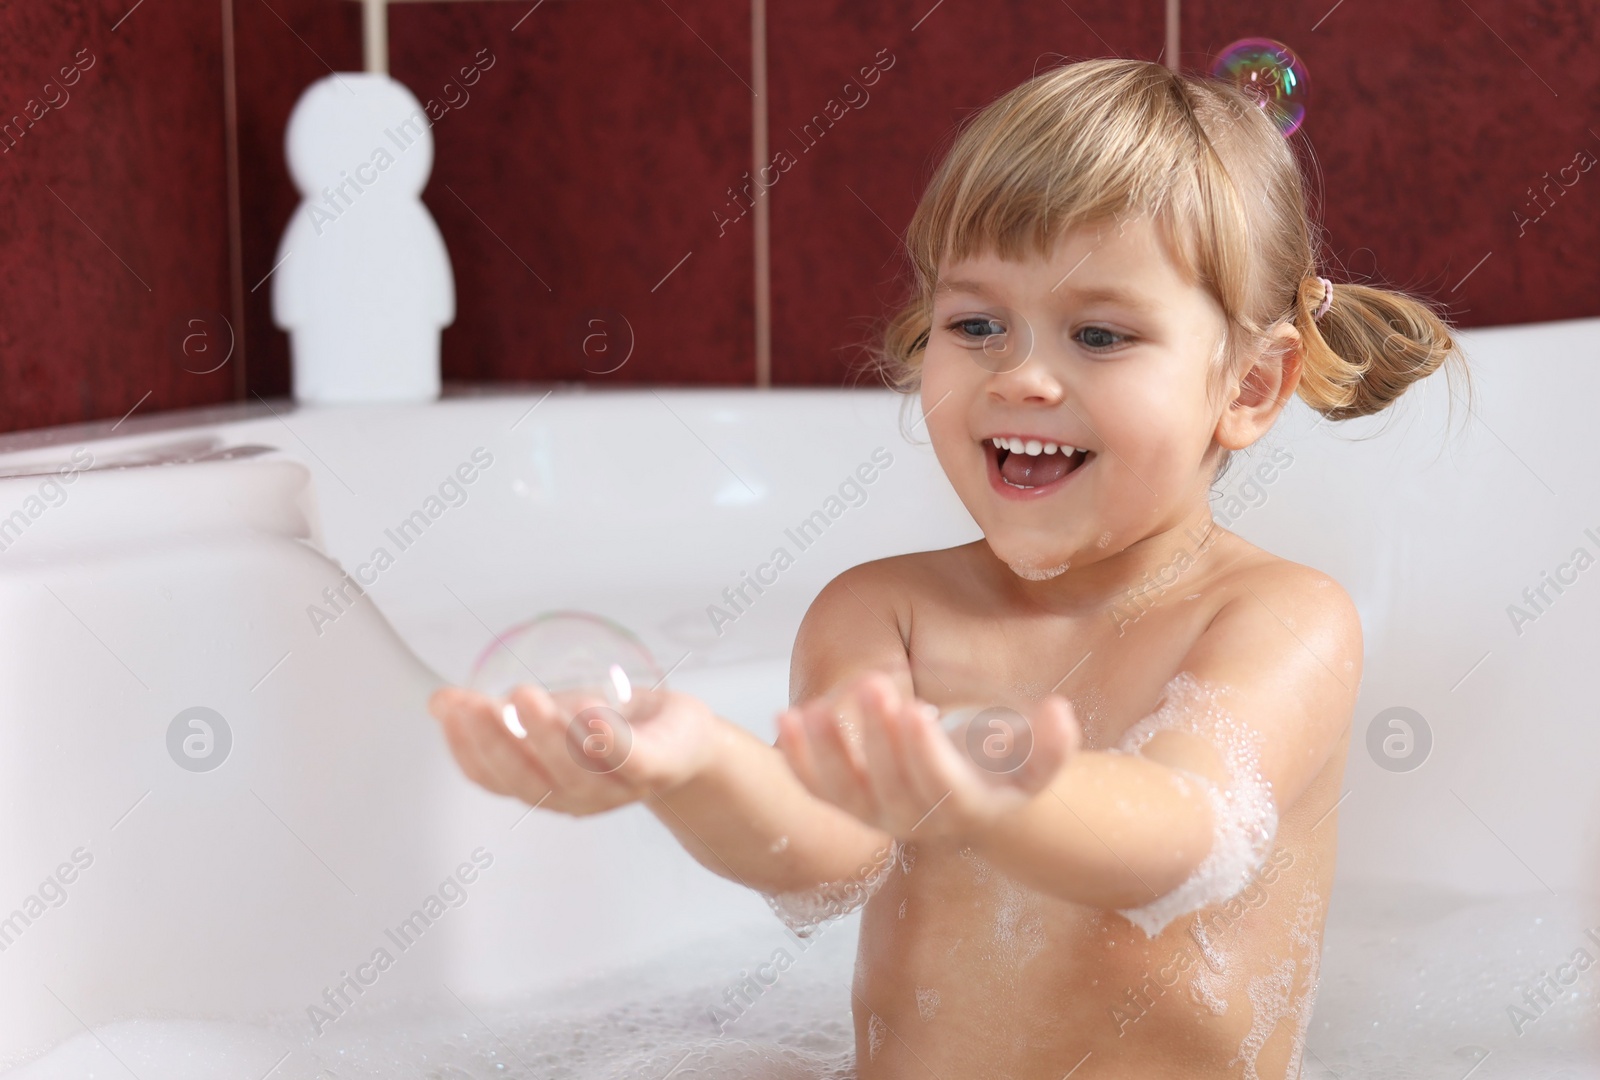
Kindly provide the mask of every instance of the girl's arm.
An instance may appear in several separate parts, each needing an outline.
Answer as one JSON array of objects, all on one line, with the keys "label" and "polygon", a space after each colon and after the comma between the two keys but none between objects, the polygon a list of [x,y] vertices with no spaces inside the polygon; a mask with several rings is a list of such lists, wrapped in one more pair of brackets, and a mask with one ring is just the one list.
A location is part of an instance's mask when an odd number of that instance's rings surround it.
[{"label": "girl's arm", "polygon": [[862,707],[870,726],[857,751],[839,739],[823,715],[803,708],[783,716],[780,740],[806,785],[901,839],[949,837],[972,846],[1007,875],[1049,894],[1092,906],[1127,909],[1205,892],[1194,873],[1215,849],[1211,875],[1242,888],[1269,847],[1279,810],[1292,806],[1337,748],[1349,725],[1360,677],[1361,640],[1358,616],[1347,595],[1323,575],[1290,563],[1256,572],[1238,599],[1226,603],[1187,655],[1156,711],[1124,737],[1131,752],[1076,752],[1076,727],[1064,698],[1040,701],[1029,720],[1034,758],[1002,782],[977,767],[915,702],[882,682],[865,690]]},{"label": "girl's arm", "polygon": [[[589,762],[583,751],[585,726],[574,727],[574,716],[603,702],[568,694],[558,702],[536,687],[522,686],[509,698],[526,736],[513,736],[502,715],[506,703],[457,687],[438,692],[430,704],[464,773],[484,787],[554,811],[583,816],[642,800],[696,859],[715,873],[769,894],[806,890],[823,883],[861,880],[889,856],[894,838],[805,790],[779,751],[714,713],[696,698],[672,692],[642,693],[624,717],[600,711],[600,756]],[[912,690],[908,662],[888,592],[873,587],[873,574],[865,566],[840,576],[819,594],[802,623],[793,654],[790,690],[845,723],[864,726],[854,688],[870,672],[908,695]]]}]

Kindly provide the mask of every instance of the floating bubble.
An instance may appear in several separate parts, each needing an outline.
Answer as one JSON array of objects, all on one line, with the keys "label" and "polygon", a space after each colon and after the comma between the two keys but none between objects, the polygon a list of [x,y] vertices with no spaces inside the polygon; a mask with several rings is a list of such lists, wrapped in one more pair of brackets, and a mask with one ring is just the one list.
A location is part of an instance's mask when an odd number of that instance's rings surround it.
[{"label": "floating bubble", "polygon": [[1292,135],[1304,122],[1309,91],[1308,74],[1303,62],[1287,45],[1269,38],[1246,38],[1231,43],[1218,54],[1211,71],[1213,77],[1231,82],[1245,90],[1271,115],[1284,136]]},{"label": "floating bubble", "polygon": [[540,685],[551,693],[581,690],[594,692],[615,706],[627,705],[637,691],[653,689],[665,678],[662,670],[646,645],[624,626],[598,615],[572,610],[550,612],[511,627],[496,636],[473,665],[467,686],[493,697],[506,697],[517,684]]},{"label": "floating bubble", "polygon": [[[648,648],[628,629],[606,618],[582,611],[555,611],[512,627],[497,636],[473,666],[468,687],[494,697],[506,698],[517,685],[537,684],[555,696],[576,691],[602,697],[608,705],[590,705],[577,710],[568,723],[568,751],[578,766],[595,773],[611,773],[627,762],[633,740],[631,728],[621,709],[660,686],[665,676]],[[515,707],[508,702],[501,711],[505,727],[518,738],[527,738],[527,731]]]}]

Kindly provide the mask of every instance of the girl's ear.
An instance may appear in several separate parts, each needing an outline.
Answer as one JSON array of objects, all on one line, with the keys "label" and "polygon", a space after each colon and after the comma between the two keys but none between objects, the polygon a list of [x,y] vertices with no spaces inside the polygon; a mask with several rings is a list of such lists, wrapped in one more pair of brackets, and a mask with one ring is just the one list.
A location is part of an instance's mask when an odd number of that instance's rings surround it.
[{"label": "girl's ear", "polygon": [[1232,395],[1218,421],[1215,437],[1218,444],[1230,451],[1243,449],[1253,444],[1270,429],[1297,388],[1301,376],[1303,357],[1300,334],[1292,324],[1284,323],[1274,329],[1269,340],[1252,358],[1249,367],[1228,384]]}]

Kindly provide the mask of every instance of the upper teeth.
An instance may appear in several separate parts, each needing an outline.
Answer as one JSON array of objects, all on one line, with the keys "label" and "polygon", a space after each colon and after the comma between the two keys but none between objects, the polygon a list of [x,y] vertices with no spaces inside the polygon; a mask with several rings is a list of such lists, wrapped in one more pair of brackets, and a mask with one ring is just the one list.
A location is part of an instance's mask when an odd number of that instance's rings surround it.
[{"label": "upper teeth", "polygon": [[1025,440],[1017,437],[993,437],[991,441],[995,447],[1005,449],[1013,453],[1033,455],[1054,453],[1058,451],[1068,456],[1080,452],[1078,448],[1052,442],[1044,442],[1034,439]]}]

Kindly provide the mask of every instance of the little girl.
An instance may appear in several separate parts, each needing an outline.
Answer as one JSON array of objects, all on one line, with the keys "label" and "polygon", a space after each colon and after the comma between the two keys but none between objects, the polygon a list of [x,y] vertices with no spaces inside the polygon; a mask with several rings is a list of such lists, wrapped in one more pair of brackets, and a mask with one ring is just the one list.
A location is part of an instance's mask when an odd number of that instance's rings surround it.
[{"label": "little girl", "polygon": [[1293,393],[1330,420],[1376,413],[1457,353],[1448,328],[1423,303],[1398,293],[1320,278],[1300,170],[1272,118],[1243,90],[1136,60],[1103,59],[1061,66],[1015,88],[970,120],[934,177],[907,231],[915,297],[888,327],[881,358],[894,385],[919,394],[934,452],[984,538],[960,547],[882,559],[843,572],[816,597],[799,630],[775,748],[675,691],[640,694],[611,725],[628,729],[625,756],[581,736],[599,701],[521,686],[506,703],[452,688],[431,702],[461,768],[481,786],[559,812],[585,815],[641,799],[707,868],[762,892],[800,930],[864,900],[853,999],[860,1078],[1296,1078],[1314,995],[1336,844],[1336,808],[1362,667],[1361,625],[1346,591],[1322,573],[1264,552],[1212,522],[1207,495],[1231,456],[1266,436]]}]

